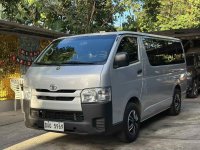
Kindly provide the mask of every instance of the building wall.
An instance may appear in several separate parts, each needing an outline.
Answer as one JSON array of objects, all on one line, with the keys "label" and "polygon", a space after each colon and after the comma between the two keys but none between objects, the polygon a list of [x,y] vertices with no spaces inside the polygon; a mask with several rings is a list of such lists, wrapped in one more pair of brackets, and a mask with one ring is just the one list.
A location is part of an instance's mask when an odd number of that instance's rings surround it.
[{"label": "building wall", "polygon": [[9,34],[4,33],[0,33],[0,85],[0,100],[7,100],[14,99],[14,94],[12,90],[10,88],[10,79],[13,78],[18,78],[22,75],[25,74],[28,68],[34,60],[39,54],[50,42],[50,41],[51,40],[40,37],[35,37],[27,35],[14,34],[8,33]]}]

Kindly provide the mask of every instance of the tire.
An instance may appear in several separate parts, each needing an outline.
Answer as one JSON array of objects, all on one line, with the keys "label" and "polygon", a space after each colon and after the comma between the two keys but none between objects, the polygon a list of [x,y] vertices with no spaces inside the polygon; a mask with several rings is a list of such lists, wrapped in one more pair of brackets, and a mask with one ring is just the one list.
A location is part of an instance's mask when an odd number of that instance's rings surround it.
[{"label": "tire", "polygon": [[175,89],[174,91],[172,103],[168,111],[168,114],[172,116],[176,116],[176,115],[180,114],[181,108],[181,91],[179,89]]},{"label": "tire", "polygon": [[139,110],[136,104],[132,103],[128,103],[126,107],[125,114],[124,112],[123,124],[123,128],[121,132],[119,133],[119,137],[121,141],[129,143],[135,141],[137,138],[139,134],[140,126],[140,115]]},{"label": "tire", "polygon": [[192,90],[190,92],[189,97],[193,98],[197,98],[198,96],[198,85],[196,80],[195,79],[192,86]]}]

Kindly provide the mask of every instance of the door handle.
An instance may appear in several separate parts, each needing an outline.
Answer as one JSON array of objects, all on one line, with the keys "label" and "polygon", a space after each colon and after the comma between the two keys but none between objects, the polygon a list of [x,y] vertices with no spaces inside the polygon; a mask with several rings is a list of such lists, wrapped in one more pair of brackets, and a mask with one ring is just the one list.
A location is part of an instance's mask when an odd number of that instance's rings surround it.
[{"label": "door handle", "polygon": [[139,69],[137,72],[138,75],[142,73],[142,69]]}]

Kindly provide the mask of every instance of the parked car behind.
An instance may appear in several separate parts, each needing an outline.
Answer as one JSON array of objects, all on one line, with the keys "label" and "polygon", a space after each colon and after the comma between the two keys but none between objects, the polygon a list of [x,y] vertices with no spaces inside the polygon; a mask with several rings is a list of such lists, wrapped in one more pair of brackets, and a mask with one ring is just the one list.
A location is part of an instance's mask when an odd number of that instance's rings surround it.
[{"label": "parked car behind", "polygon": [[195,52],[191,52],[187,54],[186,53],[187,67],[187,77],[188,81],[187,92],[187,97],[196,98],[198,95],[200,75],[200,53]]}]

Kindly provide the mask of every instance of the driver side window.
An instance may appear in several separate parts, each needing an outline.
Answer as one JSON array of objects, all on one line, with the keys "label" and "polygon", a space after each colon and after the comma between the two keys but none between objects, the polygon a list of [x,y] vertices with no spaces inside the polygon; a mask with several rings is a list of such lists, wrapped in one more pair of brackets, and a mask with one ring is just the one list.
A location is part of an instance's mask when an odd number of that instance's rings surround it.
[{"label": "driver side window", "polygon": [[118,48],[117,53],[123,52],[127,52],[129,56],[129,64],[131,64],[139,60],[138,57],[138,48],[137,39],[136,37],[126,36],[128,37],[124,37],[121,41]]}]

